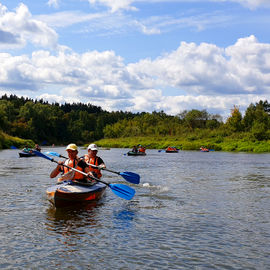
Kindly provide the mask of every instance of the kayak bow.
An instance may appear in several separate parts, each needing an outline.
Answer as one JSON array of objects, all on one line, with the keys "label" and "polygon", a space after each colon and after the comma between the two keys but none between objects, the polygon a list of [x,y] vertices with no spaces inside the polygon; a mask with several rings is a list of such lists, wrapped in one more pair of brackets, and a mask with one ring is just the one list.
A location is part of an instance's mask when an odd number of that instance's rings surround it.
[{"label": "kayak bow", "polygon": [[78,183],[74,183],[71,181],[65,181],[61,183],[50,187],[46,191],[49,201],[57,208],[61,208],[62,207],[69,206],[80,203],[86,203],[92,201],[96,201],[102,198],[106,189],[106,185],[98,182],[94,184]]}]

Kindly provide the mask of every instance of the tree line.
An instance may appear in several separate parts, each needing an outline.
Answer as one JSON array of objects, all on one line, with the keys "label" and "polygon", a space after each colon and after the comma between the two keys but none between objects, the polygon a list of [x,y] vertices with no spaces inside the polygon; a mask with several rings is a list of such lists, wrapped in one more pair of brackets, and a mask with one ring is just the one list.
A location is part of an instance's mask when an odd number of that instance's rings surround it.
[{"label": "tree line", "polygon": [[122,119],[128,119],[134,117],[136,114],[121,111],[111,112],[107,112],[100,107],[89,104],[77,103],[70,104],[70,103],[61,104],[56,103],[50,104],[42,100],[34,100],[29,98],[19,97],[15,95],[3,95],[0,99],[0,129],[9,135],[32,140],[41,144],[66,144],[70,142],[74,142],[81,144],[101,139],[104,135],[103,130],[106,125],[115,123]]},{"label": "tree line", "polygon": [[266,101],[259,101],[258,103],[252,104],[247,108],[243,116],[238,107],[234,106],[228,118],[224,123],[221,116],[217,114],[210,114],[205,110],[199,110],[193,109],[189,111],[186,110],[174,116],[168,115],[162,111],[149,113],[144,112],[140,113],[135,113],[119,111],[111,112],[105,111],[100,107],[89,104],[79,103],[51,104],[42,100],[35,100],[14,95],[3,95],[0,99],[0,129],[9,135],[32,140],[41,144],[66,144],[72,142],[79,144],[89,143],[104,138],[114,138],[144,136],[186,136],[201,131],[207,131],[203,134],[217,134],[214,136],[229,136],[236,133],[245,133],[250,139],[257,140],[266,140],[270,139],[270,134],[269,130],[270,122],[270,104]]},{"label": "tree line", "polygon": [[251,103],[245,112],[244,117],[240,112],[239,107],[235,106],[231,109],[231,114],[225,122],[222,121],[222,117],[217,114],[210,114],[205,110],[199,110],[193,109],[189,111],[186,110],[175,116],[171,116],[167,115],[163,112],[144,113],[140,115],[136,116],[131,119],[123,119],[113,124],[107,125],[104,129],[104,138],[115,138],[133,136],[164,136],[168,135],[175,136],[192,136],[192,134],[202,134],[202,136],[217,136],[224,137],[241,134],[250,140],[266,140],[270,139],[270,104],[266,101],[260,101],[255,104]]}]

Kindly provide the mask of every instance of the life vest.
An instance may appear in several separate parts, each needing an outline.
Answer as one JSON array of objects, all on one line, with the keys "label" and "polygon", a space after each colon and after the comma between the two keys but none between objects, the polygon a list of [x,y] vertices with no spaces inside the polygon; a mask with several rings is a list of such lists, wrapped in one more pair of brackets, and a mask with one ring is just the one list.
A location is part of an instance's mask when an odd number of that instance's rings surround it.
[{"label": "life vest", "polygon": [[[93,157],[91,158],[86,154],[84,157],[85,162],[89,164],[97,166],[99,165],[98,162],[98,157]],[[96,175],[96,177],[100,179],[102,177],[101,170],[98,169],[91,166],[89,166],[91,172],[94,172],[94,175]]]},{"label": "life vest", "polygon": [[141,147],[137,150],[140,152],[144,153],[145,152],[145,148],[143,147]]},{"label": "life vest", "polygon": [[[81,167],[77,166],[78,162],[78,160],[74,159],[76,160],[73,160],[73,161],[69,159],[64,162],[65,163],[63,164],[76,169],[83,172],[83,169]],[[84,175],[80,173],[75,171],[75,172],[74,176],[72,180],[80,180],[84,179]],[[70,171],[71,169],[68,168],[64,166],[64,174]]]}]

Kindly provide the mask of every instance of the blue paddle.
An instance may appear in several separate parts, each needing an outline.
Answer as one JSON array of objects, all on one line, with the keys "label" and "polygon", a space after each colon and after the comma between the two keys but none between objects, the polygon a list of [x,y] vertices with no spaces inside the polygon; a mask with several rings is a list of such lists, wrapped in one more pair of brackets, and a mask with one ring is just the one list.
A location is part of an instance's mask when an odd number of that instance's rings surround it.
[{"label": "blue paddle", "polygon": [[[66,167],[72,170],[80,173],[86,176],[87,177],[89,177],[98,182],[100,182],[106,185],[111,189],[113,193],[122,198],[127,200],[131,200],[134,196],[135,194],[135,190],[132,188],[128,186],[121,184],[110,184],[99,179],[95,177],[89,176],[88,174],[74,168],[66,165],[64,164],[60,164],[61,165]],[[58,162],[42,153],[38,151],[34,150],[32,151],[38,156],[49,160],[58,164],[59,164]]]},{"label": "blue paddle", "polygon": [[[140,182],[140,175],[137,174],[132,172],[118,172],[105,168],[101,168],[102,170],[109,171],[109,172],[117,174],[121,176],[127,181],[134,184],[139,184]],[[46,154],[63,158],[67,159],[67,157],[63,156],[60,154],[56,152],[45,152],[45,154]],[[94,168],[98,168],[98,166],[87,163],[87,165],[89,165]]]}]

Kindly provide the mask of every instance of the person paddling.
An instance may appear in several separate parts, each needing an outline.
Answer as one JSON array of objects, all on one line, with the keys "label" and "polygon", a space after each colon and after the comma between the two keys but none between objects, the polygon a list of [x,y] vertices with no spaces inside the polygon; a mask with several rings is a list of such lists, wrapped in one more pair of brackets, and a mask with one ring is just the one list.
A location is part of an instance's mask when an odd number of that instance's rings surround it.
[{"label": "person paddling", "polygon": [[40,146],[37,144],[35,144],[35,150],[40,152],[41,150]]},{"label": "person paddling", "polygon": [[145,153],[146,148],[140,145],[139,144],[138,152],[143,153]]},{"label": "person paddling", "polygon": [[[87,153],[84,157],[84,161],[89,165],[90,163],[89,170],[90,168],[90,172],[92,172],[94,176],[100,179],[102,176],[101,170],[102,168],[106,168],[106,166],[103,160],[98,156],[97,157],[98,148],[96,144],[90,144],[87,149],[88,149],[88,155]],[[90,165],[94,165],[93,167]]]},{"label": "person paddling", "polygon": [[137,153],[138,151],[137,146],[135,144],[132,149],[132,152]]},{"label": "person paddling", "polygon": [[83,159],[78,158],[77,153],[78,155],[78,148],[76,144],[69,144],[66,148],[67,153],[69,158],[63,163],[64,162],[59,162],[56,168],[51,172],[50,177],[50,178],[54,178],[55,177],[60,173],[62,173],[62,177],[58,178],[58,182],[60,182],[66,180],[71,180],[75,182],[87,182],[87,180],[84,175],[78,172],[72,170],[62,165],[63,164],[88,174],[90,177],[94,176],[90,170],[88,165],[87,165]]}]

